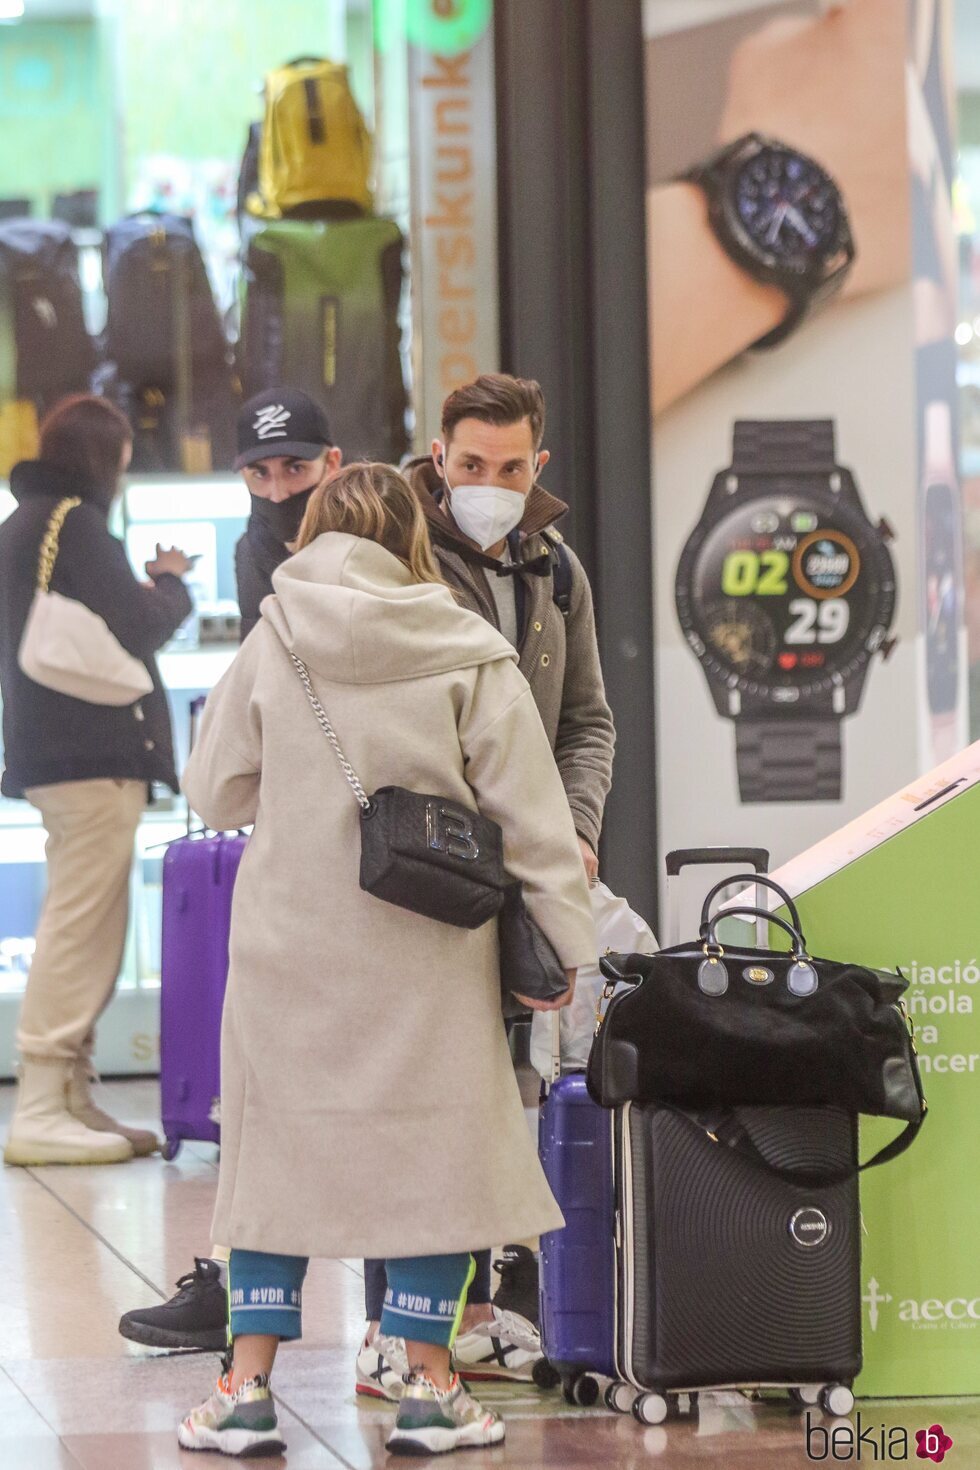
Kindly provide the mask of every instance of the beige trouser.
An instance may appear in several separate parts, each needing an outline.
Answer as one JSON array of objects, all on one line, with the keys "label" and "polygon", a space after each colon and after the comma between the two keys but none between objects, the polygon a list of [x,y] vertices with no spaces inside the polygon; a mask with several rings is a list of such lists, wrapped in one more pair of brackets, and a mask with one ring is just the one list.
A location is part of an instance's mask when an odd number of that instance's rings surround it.
[{"label": "beige trouser", "polygon": [[55,784],[28,789],[26,798],[40,811],[47,834],[46,851],[48,886],[37,930],[36,944],[20,1018],[17,1041],[23,1057],[46,1060],[75,1058],[92,1038],[95,1024],[113,994],[123,957],[129,911],[129,888],[135,833],[146,802],[146,783],[100,779]]}]

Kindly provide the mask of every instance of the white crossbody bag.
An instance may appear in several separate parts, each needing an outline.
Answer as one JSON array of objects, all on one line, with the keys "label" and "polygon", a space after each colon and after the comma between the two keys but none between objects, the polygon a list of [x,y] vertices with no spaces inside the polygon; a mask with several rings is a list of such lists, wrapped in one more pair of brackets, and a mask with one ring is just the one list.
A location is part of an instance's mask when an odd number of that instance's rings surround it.
[{"label": "white crossbody bag", "polygon": [[59,539],[67,514],[82,503],[77,497],[61,500],[51,515],[40,549],[35,593],[19,648],[18,662],[23,674],[43,687],[97,705],[124,707],[150,693],[154,685],[146,666],[123,647],[102,618],[84,604],[49,589],[59,549]]}]

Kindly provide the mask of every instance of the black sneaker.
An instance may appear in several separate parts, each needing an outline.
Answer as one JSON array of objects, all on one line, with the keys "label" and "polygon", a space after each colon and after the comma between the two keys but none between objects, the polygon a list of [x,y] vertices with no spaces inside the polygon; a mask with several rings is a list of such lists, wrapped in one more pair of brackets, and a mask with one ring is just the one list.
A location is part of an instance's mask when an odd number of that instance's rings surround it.
[{"label": "black sneaker", "polygon": [[538,1261],[533,1251],[524,1246],[510,1245],[504,1248],[502,1257],[494,1262],[494,1270],[500,1275],[500,1282],[492,1300],[494,1306],[500,1310],[516,1313],[537,1328],[539,1324],[539,1284]]},{"label": "black sneaker", "polygon": [[228,1346],[228,1305],[226,1289],[221,1283],[219,1266],[209,1259],[195,1258],[195,1270],[177,1281],[178,1292],[167,1302],[156,1307],[128,1312],[120,1319],[119,1332],[123,1337],[143,1345],[174,1349],[193,1349],[221,1352]]}]

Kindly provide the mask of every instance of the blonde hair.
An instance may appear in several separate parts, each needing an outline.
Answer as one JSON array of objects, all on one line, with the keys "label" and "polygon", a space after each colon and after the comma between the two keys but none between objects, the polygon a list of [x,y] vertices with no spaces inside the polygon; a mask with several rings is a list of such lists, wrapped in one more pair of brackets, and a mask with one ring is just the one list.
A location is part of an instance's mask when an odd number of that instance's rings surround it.
[{"label": "blonde hair", "polygon": [[373,540],[397,557],[409,571],[416,582],[447,585],[438,569],[423,510],[412,488],[399,472],[386,464],[374,462],[355,462],[316,488],[309,500],[294,548],[297,552],[307,546],[323,533],[337,531]]}]

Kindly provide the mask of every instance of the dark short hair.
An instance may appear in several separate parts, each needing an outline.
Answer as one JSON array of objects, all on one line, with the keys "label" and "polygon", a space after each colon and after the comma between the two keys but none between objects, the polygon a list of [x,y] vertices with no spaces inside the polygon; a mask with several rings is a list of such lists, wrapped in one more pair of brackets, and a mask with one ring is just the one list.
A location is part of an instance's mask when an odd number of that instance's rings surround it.
[{"label": "dark short hair", "polygon": [[447,442],[451,439],[455,429],[462,420],[472,418],[496,426],[515,424],[528,419],[535,449],[539,448],[543,437],[545,420],[545,406],[543,393],[538,381],[521,379],[505,374],[484,374],[474,381],[455,390],[445,399],[442,412],[442,435]]},{"label": "dark short hair", "polygon": [[106,507],[110,505],[118,489],[123,449],[133,441],[132,429],[125,415],[108,400],[93,395],[79,394],[64,398],[50,410],[40,425],[40,458],[79,478],[78,494]]}]

